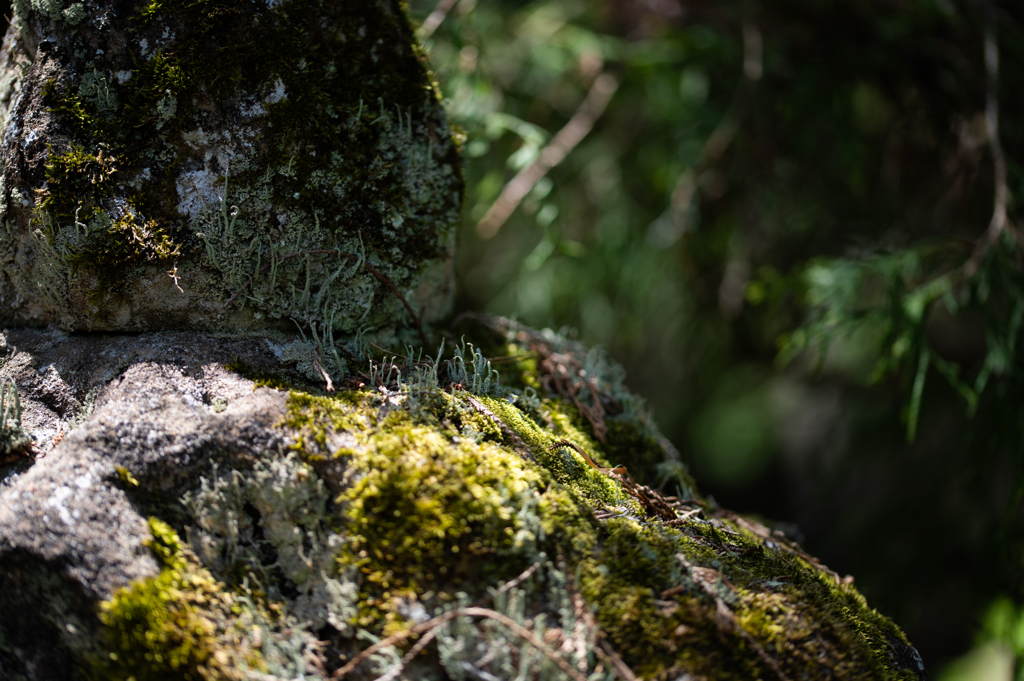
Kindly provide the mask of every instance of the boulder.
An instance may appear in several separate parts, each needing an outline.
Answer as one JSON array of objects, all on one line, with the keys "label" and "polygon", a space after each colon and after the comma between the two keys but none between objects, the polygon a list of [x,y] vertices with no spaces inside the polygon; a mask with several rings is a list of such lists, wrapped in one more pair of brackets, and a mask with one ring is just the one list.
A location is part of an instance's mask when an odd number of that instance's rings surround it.
[{"label": "boulder", "polygon": [[283,350],[288,336],[232,337],[164,332],[127,336],[79,336],[56,331],[8,330],[0,378],[18,383],[21,411],[2,425],[29,434],[33,448],[8,458],[0,472],[0,675],[4,679],[368,679],[525,678],[562,679],[922,679],[921,660],[896,625],[870,608],[851,582],[822,565],[776,528],[723,510],[700,495],[671,447],[659,434],[641,400],[623,388],[621,371],[603,356],[549,332],[535,332],[503,319],[477,318],[458,332],[482,344],[448,343],[433,357],[376,356],[354,342],[343,350],[367,356],[367,370],[330,390],[310,382]]},{"label": "boulder", "polygon": [[0,264],[0,320],[10,324],[55,325],[70,331],[218,330],[310,327],[353,334],[366,329],[420,338],[411,331],[446,314],[450,308],[455,230],[464,189],[457,153],[437,91],[397,0],[353,3],[269,0],[176,2],[128,0],[17,0],[0,57]]}]

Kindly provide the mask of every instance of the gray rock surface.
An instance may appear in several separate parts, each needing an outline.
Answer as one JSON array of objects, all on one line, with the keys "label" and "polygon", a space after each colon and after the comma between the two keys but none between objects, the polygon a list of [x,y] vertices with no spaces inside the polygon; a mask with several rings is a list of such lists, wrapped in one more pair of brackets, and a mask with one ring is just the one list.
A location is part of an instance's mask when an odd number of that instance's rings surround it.
[{"label": "gray rock surface", "polygon": [[239,359],[258,365],[276,365],[273,344],[264,339],[230,340],[191,334],[155,334],[127,337],[70,337],[63,334],[27,330],[7,333],[0,377],[16,380],[24,407],[22,426],[35,441],[35,453],[0,465],[0,583],[0,637],[8,638],[0,648],[0,678],[15,665],[34,672],[29,678],[64,678],[76,666],[75,658],[96,636],[95,604],[132,582],[158,573],[159,565],[143,542],[150,539],[149,514],[183,519],[185,511],[179,500],[219,463],[250,468],[260,457],[280,457],[286,444],[281,431],[272,428],[284,411],[284,393],[267,388],[254,389],[253,382],[225,370],[221,363]]},{"label": "gray rock surface", "polygon": [[455,231],[463,189],[458,154],[429,72],[418,52],[407,20],[397,0],[350,3],[320,1],[174,2],[18,0],[0,59],[0,322],[35,325],[56,324],[67,330],[116,330],[288,328],[318,326],[320,333],[372,331],[415,338],[416,316],[427,324],[450,311]]}]

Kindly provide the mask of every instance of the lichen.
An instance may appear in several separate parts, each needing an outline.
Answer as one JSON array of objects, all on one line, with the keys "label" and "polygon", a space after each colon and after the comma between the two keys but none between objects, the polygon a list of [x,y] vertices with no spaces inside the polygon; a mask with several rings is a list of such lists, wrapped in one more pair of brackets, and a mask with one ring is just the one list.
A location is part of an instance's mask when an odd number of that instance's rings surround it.
[{"label": "lichen", "polygon": [[355,584],[352,575],[336,564],[335,556],[344,539],[331,528],[337,522],[328,511],[329,501],[324,485],[308,465],[290,455],[279,459],[257,462],[251,470],[214,470],[209,479],[201,478],[198,490],[186,493],[181,501],[194,521],[187,529],[188,543],[205,566],[237,584],[247,581],[257,586],[274,601],[282,601],[284,592],[292,595],[291,613],[316,630],[329,622],[337,631],[349,632],[349,622],[355,615]]},{"label": "lichen", "polygon": [[31,439],[21,426],[21,406],[16,383],[10,379],[5,379],[0,384],[0,462],[6,462],[15,457],[27,453],[32,447]]},{"label": "lichen", "polygon": [[[603,448],[626,453],[632,438],[652,425],[625,422],[626,442],[615,442],[620,429],[610,428],[606,445],[596,445],[574,405],[552,396],[521,400],[524,389],[504,388],[505,398],[468,392],[456,385],[428,387],[443,372],[430,360],[412,371],[419,376],[399,377],[374,390],[319,397],[292,391],[285,426],[296,433],[296,447],[337,490],[342,531],[354,539],[338,552],[340,563],[358,565],[363,574],[359,625],[386,634],[411,626],[408,603],[428,602],[440,612],[457,607],[459,590],[481,597],[481,584],[497,585],[544,556],[563,556],[571,583],[562,585],[564,599],[580,593],[592,614],[594,631],[644,678],[673,678],[686,674],[715,679],[816,678],[832,673],[847,678],[919,678],[918,658],[898,628],[870,608],[852,586],[811,559],[785,538],[741,517],[713,510],[699,497],[677,508],[673,522],[648,515],[618,479],[586,464],[572,448],[551,447],[561,439],[575,439],[601,467],[607,464]],[[492,628],[464,623],[458,650]],[[523,592],[535,617],[546,612],[539,590]],[[402,667],[397,651],[391,661],[378,660],[379,673]],[[510,645],[517,637],[506,631],[503,639]],[[442,656],[446,670],[454,663]]]},{"label": "lichen", "polygon": [[[26,279],[57,287],[45,303],[65,329],[157,328],[176,324],[187,309],[189,325],[220,329],[281,327],[355,334],[366,327],[391,340],[417,326],[407,307],[429,322],[448,312],[451,262],[463,189],[458,156],[430,76],[402,8],[391,2],[350,5],[311,0],[241,6],[221,0],[186,3],[151,2],[99,31],[59,29],[55,37],[61,69],[45,83],[43,100],[57,132],[46,155],[45,184],[5,175],[6,186],[36,200],[11,207],[20,230],[40,233],[46,242],[45,271],[33,271]],[[79,17],[81,7],[53,0],[17,3],[22,31],[33,31],[32,16],[51,21],[110,22],[110,13]],[[100,39],[113,31],[121,37],[116,45]],[[345,367],[328,367],[339,380]]]}]

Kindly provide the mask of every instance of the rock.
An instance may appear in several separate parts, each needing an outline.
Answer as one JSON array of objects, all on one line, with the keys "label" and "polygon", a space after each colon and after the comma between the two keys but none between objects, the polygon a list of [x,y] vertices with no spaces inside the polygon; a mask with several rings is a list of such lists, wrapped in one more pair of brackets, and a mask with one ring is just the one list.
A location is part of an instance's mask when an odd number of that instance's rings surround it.
[{"label": "rock", "polygon": [[398,1],[351,3],[273,0],[172,2],[18,0],[0,59],[0,221],[0,322],[35,325],[58,324],[65,330],[218,330],[319,328],[320,333],[372,331],[420,340],[412,331],[447,314],[451,304],[454,237],[463,188],[457,153],[437,93]]},{"label": "rock", "polygon": [[[434,359],[375,358],[367,372],[330,393],[310,383],[280,349],[288,337],[238,337],[166,332],[127,336],[84,336],[32,330],[8,330],[0,378],[17,381],[24,409],[21,425],[35,440],[34,450],[0,470],[0,678],[36,680],[92,678],[325,679],[342,672],[351,678],[513,678],[627,678],[924,678],[919,657],[896,626],[869,608],[850,582],[827,569],[779,532],[703,500],[640,401],[622,387],[622,372],[602,356],[547,332],[541,334],[500,319],[479,318],[459,330],[483,345],[451,345]],[[672,478],[679,491],[667,497],[648,486],[659,474]],[[345,351],[364,353],[354,340]]]}]

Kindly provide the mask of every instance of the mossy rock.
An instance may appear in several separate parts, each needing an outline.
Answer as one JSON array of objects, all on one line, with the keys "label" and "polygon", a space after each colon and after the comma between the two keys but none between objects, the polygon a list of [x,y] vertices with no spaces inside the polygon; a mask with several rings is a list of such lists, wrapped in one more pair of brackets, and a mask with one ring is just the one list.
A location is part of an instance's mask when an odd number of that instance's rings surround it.
[{"label": "mossy rock", "polygon": [[19,325],[58,325],[66,330],[138,331],[162,329],[242,330],[303,327],[333,334],[377,330],[382,338],[420,338],[416,321],[428,324],[446,314],[451,303],[454,241],[463,188],[458,153],[430,74],[398,0],[335,2],[328,0],[199,0],[191,3],[156,0],[17,0],[0,59],[0,129],[4,129],[0,188],[0,320]]},{"label": "mossy rock", "polygon": [[[205,679],[287,678],[528,679],[921,679],[922,661],[895,624],[869,607],[851,582],[826,568],[779,531],[717,507],[700,495],[675,453],[658,434],[642,402],[622,387],[621,372],[605,358],[549,332],[535,332],[502,319],[476,318],[470,335],[432,357],[366,356],[366,371],[329,392],[279,357],[284,337],[246,338],[164,333],[101,337],[11,330],[0,378],[18,381],[37,450],[22,465],[0,468],[0,582],[19,587],[0,590],[0,672],[13,679]],[[41,410],[54,386],[31,381],[38,367],[54,370],[77,403]]]}]

